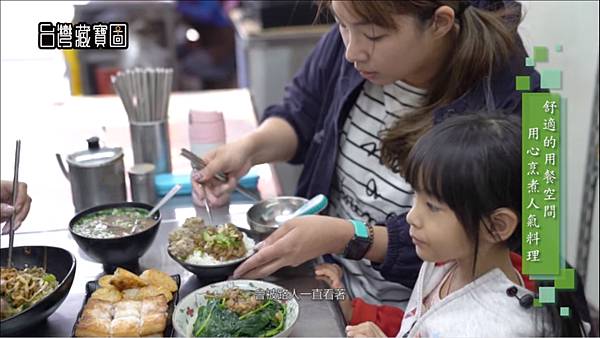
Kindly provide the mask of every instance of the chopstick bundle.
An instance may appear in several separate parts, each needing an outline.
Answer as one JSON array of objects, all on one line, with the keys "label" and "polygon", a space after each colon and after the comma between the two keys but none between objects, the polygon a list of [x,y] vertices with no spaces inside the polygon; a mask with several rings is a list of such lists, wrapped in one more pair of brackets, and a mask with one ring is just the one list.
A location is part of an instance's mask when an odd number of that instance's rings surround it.
[{"label": "chopstick bundle", "polygon": [[173,69],[161,68],[136,68],[129,69],[124,72],[119,72],[115,75],[111,77],[113,87],[122,100],[130,122],[149,122],[166,120],[168,111],[169,99],[172,87],[173,73]]}]

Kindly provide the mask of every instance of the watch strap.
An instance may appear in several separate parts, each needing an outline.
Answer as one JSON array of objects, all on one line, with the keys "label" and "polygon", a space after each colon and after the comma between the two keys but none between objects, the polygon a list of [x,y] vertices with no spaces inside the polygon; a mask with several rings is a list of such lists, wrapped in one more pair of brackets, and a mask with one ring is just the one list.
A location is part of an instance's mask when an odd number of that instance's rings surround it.
[{"label": "watch strap", "polygon": [[355,232],[353,237],[348,243],[344,251],[344,257],[350,259],[355,260],[359,260],[363,258],[366,254],[372,244],[374,235],[373,227],[359,220],[350,220],[350,221],[354,227]]}]

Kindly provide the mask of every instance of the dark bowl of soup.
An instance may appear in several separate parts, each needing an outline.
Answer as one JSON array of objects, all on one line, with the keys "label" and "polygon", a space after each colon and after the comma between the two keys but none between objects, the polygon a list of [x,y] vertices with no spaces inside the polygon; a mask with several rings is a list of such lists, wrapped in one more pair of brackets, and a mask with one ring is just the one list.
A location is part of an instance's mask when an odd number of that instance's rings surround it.
[{"label": "dark bowl of soup", "polygon": [[72,218],[69,224],[69,231],[83,252],[91,258],[107,266],[135,266],[139,258],[149,249],[157,234],[161,220],[161,216],[158,210],[151,219],[146,217],[152,206],[148,204],[136,202],[122,202],[93,207],[80,212]]}]

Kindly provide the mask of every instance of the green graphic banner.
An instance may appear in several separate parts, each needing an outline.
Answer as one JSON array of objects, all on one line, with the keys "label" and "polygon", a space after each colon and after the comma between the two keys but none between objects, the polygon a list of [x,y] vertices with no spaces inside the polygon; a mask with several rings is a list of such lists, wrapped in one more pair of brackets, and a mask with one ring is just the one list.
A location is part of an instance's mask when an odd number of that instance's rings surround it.
[{"label": "green graphic banner", "polygon": [[548,93],[522,93],[522,173],[523,177],[522,196],[522,239],[523,273],[529,275],[560,275],[560,269],[560,141],[560,95]]}]

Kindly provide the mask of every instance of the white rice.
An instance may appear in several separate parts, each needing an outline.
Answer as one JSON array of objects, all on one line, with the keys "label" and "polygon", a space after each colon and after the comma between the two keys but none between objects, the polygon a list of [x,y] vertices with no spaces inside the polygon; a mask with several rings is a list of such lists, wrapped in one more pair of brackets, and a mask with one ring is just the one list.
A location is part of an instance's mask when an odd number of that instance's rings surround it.
[{"label": "white rice", "polygon": [[243,232],[243,241],[247,251],[245,256],[243,257],[227,261],[220,261],[212,256],[205,253],[199,250],[196,250],[190,255],[186,258],[185,262],[190,264],[199,265],[219,265],[223,264],[232,263],[244,259],[252,254],[255,244],[254,240],[250,238]]}]

